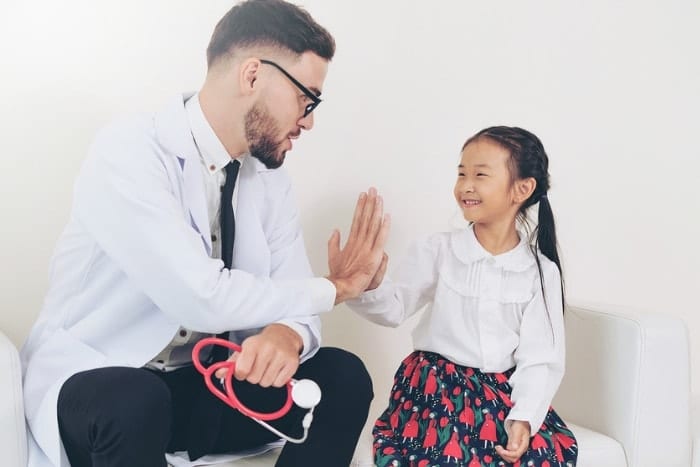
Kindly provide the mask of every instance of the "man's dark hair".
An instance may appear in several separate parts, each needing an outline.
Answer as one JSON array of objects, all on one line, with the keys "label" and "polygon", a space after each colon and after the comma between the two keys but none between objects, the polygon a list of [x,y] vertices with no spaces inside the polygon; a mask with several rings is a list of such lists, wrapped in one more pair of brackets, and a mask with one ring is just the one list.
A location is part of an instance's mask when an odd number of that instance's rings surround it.
[{"label": "man's dark hair", "polygon": [[207,49],[207,61],[210,68],[220,59],[234,53],[237,48],[253,46],[267,46],[293,52],[298,55],[310,51],[323,58],[330,61],[335,53],[335,41],[328,31],[317,23],[304,9],[282,0],[246,0],[234,6],[217,24]]}]

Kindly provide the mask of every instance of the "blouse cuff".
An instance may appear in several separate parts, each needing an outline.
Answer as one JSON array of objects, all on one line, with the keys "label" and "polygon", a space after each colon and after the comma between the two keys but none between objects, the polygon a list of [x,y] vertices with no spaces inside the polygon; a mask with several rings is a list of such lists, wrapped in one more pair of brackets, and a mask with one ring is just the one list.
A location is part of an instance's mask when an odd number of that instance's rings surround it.
[{"label": "blouse cuff", "polygon": [[538,433],[544,421],[547,411],[542,414],[527,413],[530,411],[524,410],[518,410],[516,405],[514,406],[506,418],[505,421],[506,426],[516,420],[529,422],[530,426],[530,437],[531,437]]},{"label": "blouse cuff", "polygon": [[350,306],[360,306],[373,303],[377,301],[381,300],[386,296],[389,291],[389,287],[385,286],[386,280],[376,288],[372,290],[366,291],[361,294],[357,297],[346,301],[346,304]]}]

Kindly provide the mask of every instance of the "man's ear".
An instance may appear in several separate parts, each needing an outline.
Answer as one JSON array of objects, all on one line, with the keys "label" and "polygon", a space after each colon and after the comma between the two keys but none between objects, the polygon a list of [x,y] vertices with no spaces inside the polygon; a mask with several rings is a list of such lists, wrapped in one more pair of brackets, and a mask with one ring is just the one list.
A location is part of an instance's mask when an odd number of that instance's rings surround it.
[{"label": "man's ear", "polygon": [[253,94],[255,92],[258,79],[258,74],[261,64],[260,60],[256,58],[248,58],[241,63],[239,74],[239,87],[242,94],[247,95]]},{"label": "man's ear", "polygon": [[536,189],[537,184],[536,180],[532,177],[516,180],[513,187],[514,191],[514,202],[518,204],[522,203],[528,199]]}]

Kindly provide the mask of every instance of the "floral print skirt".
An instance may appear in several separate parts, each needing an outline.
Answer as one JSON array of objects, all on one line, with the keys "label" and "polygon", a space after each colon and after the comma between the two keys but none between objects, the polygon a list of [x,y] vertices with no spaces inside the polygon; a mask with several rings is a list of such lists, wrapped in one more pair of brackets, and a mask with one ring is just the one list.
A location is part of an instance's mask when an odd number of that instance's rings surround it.
[{"label": "floral print skirt", "polygon": [[512,406],[510,398],[511,390],[508,380],[514,369],[501,373],[484,373],[477,369],[458,365],[437,354],[417,350],[404,359],[396,374],[388,407],[376,422],[373,429],[375,466],[380,467],[430,467],[455,465],[469,467],[572,467],[576,465],[578,447],[574,436],[551,407],[538,433],[530,439],[530,447],[518,461],[512,464],[501,459],[495,452],[495,445],[508,445],[504,421]]}]

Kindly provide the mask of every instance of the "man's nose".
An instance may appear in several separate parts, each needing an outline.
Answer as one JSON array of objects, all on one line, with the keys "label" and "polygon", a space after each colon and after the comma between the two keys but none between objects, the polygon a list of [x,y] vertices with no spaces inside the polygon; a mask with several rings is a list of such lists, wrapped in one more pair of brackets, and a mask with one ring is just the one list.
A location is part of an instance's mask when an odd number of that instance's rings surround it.
[{"label": "man's nose", "polygon": [[311,113],[305,116],[303,116],[299,119],[298,124],[300,127],[308,131],[312,129],[314,124],[314,115],[312,111]]}]

